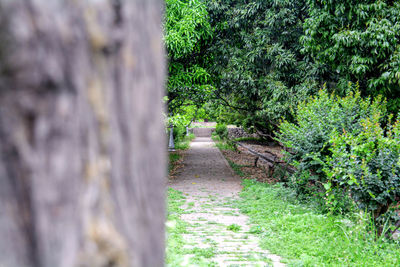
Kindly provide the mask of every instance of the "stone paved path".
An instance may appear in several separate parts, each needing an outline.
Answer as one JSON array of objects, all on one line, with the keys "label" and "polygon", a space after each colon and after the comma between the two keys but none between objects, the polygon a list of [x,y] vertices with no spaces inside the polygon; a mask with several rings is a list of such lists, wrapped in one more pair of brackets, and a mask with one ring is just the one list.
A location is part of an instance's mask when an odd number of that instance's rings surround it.
[{"label": "stone paved path", "polygon": [[[181,219],[189,223],[188,233],[183,235],[187,245],[182,249],[189,248],[209,249],[213,252],[209,262],[217,266],[284,266],[278,256],[272,255],[267,251],[260,249],[258,237],[250,233],[251,226],[248,221],[248,217],[240,213],[234,206],[232,202],[238,198],[238,194],[241,190],[240,178],[236,176],[221,153],[210,138],[204,137],[197,137],[192,143],[185,157],[183,171],[168,185],[176,190],[181,191],[186,197],[186,203],[182,207],[186,212],[181,215]],[[192,266],[190,260],[193,255],[187,255],[182,266]]]}]

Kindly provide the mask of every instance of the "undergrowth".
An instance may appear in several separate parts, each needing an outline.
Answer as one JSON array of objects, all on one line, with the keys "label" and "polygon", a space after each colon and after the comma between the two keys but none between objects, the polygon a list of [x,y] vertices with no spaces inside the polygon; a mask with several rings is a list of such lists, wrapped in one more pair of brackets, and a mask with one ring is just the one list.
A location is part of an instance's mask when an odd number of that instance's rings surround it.
[{"label": "undergrowth", "polygon": [[260,235],[262,247],[285,258],[289,266],[400,266],[400,253],[399,244],[394,241],[388,241],[383,238],[377,239],[371,230],[371,221],[364,215],[360,213],[352,217],[347,217],[321,214],[311,203],[300,203],[292,189],[284,188],[281,184],[271,185],[250,180],[243,181],[244,188],[238,206],[242,212],[248,215],[254,225],[251,231]]},{"label": "undergrowth", "polygon": [[177,153],[169,153],[169,160],[168,169],[169,173],[172,171],[176,163],[181,159],[182,155]]},{"label": "undergrowth", "polygon": [[236,174],[240,176],[241,177],[246,177],[246,173],[243,172],[241,168],[244,167],[249,167],[246,165],[239,165],[227,158],[226,159],[228,162],[230,166]]},{"label": "undergrowth", "polygon": [[191,133],[187,136],[185,136],[177,141],[175,145],[175,149],[180,150],[185,150],[189,148],[190,147],[190,143],[195,137],[196,136],[192,133]]},{"label": "undergrowth", "polygon": [[184,243],[183,239],[182,234],[186,232],[186,226],[185,222],[181,220],[179,216],[183,211],[180,207],[184,204],[185,198],[182,193],[173,189],[169,188],[168,190],[167,207],[167,221],[166,225],[167,235],[166,258],[166,262],[168,266],[175,266],[182,260],[182,256],[177,253],[183,247]]},{"label": "undergrowth", "polygon": [[255,142],[264,143],[268,143],[267,140],[261,138],[251,137],[238,137],[240,138],[235,138],[234,141],[239,142]]},{"label": "undergrowth", "polygon": [[224,150],[237,151],[237,147],[236,144],[230,141],[220,141],[216,138],[214,138],[215,143],[216,147],[220,149],[220,150]]}]

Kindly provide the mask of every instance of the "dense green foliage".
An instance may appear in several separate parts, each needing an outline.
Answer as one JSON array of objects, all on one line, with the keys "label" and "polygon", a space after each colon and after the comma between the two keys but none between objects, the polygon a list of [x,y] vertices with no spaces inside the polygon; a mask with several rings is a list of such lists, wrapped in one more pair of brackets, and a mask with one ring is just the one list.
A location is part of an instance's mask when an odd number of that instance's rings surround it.
[{"label": "dense green foliage", "polygon": [[325,157],[331,155],[330,145],[329,141],[332,135],[344,131],[352,133],[356,135],[360,132],[361,126],[361,121],[365,118],[371,117],[376,111],[382,108],[381,101],[376,101],[371,105],[368,100],[363,100],[359,93],[350,93],[349,96],[342,98],[331,95],[322,90],[316,96],[311,98],[306,102],[301,103],[298,107],[294,123],[286,121],[281,124],[278,136],[279,141],[289,148],[291,153],[287,153],[287,160],[296,167],[299,173],[298,181],[295,183],[300,191],[309,190],[308,185],[310,181],[319,186],[326,182],[323,170]]},{"label": "dense green foliage", "polygon": [[165,40],[170,62],[169,67],[168,92],[170,111],[185,113],[179,107],[190,104],[200,107],[205,103],[215,111],[208,113],[214,118],[257,130],[265,134],[272,134],[281,119],[292,120],[297,104],[316,92],[321,85],[326,84],[329,91],[333,91],[343,96],[347,94],[348,82],[358,83],[362,97],[382,95],[388,99],[388,109],[396,114],[400,107],[400,37],[400,3],[396,1],[368,0],[336,1],[304,0],[211,0],[207,1],[199,0],[186,1],[182,0],[166,0],[167,10],[165,28]]},{"label": "dense green foliage", "polygon": [[177,109],[183,105],[194,105],[199,108],[207,101],[212,89],[210,82],[210,76],[205,67],[207,64],[207,58],[204,53],[205,47],[212,35],[212,32],[206,7],[202,0],[193,0],[189,1],[177,0],[166,0],[166,12],[164,28],[164,39],[168,54],[169,63],[168,68],[169,74],[167,87],[168,89],[168,102],[169,110],[175,113]]},{"label": "dense green foliage", "polygon": [[392,126],[390,125],[387,133],[380,125],[381,114],[377,113],[372,118],[368,118],[361,121],[362,129],[358,134],[346,132],[332,136],[330,142],[332,155],[326,158],[326,166],[324,171],[329,181],[325,185],[329,201],[338,201],[332,193],[339,190],[346,192],[350,192],[350,195],[358,205],[360,209],[372,212],[376,224],[382,226],[384,225],[390,216],[397,221],[399,219],[397,213],[390,211],[395,207],[400,196],[400,123],[398,122]]},{"label": "dense green foliage", "polygon": [[228,132],[227,125],[225,124],[220,124],[220,123],[216,125],[215,131],[218,136],[222,139],[224,139],[228,138]]},{"label": "dense green foliage", "polygon": [[304,24],[305,34],[302,38],[305,53],[310,54],[320,67],[321,77],[325,82],[333,82],[339,89],[339,93],[345,93],[347,81],[359,82],[363,95],[370,95],[374,96],[381,94],[388,98],[390,111],[397,111],[400,107],[400,5],[400,1],[366,0],[345,0],[333,1],[307,0],[309,17]]},{"label": "dense green foliage", "polygon": [[248,128],[252,127],[265,133],[270,133],[277,125],[280,118],[290,118],[293,110],[299,101],[312,92],[315,87],[308,73],[309,66],[300,51],[301,47],[299,39],[302,34],[302,22],[306,13],[304,9],[305,0],[288,1],[284,0],[272,1],[249,1],[239,0],[233,1],[213,0],[208,2],[211,23],[215,30],[213,41],[209,49],[213,61],[209,68],[218,91],[216,93],[220,103],[230,106],[235,112],[235,122]]},{"label": "dense green foliage", "polygon": [[[221,123],[233,123],[258,132],[265,137],[277,137],[289,150],[287,160],[297,168],[296,174],[289,179],[289,183],[299,195],[315,197],[328,212],[344,213],[358,208],[373,213],[373,219],[381,232],[389,217],[391,208],[397,204],[400,198],[399,145],[398,123],[392,125],[390,113],[394,114],[394,121],[400,110],[400,2],[388,0],[340,0],[336,1],[316,0],[166,0],[165,40],[169,59],[168,97],[169,111],[175,114],[169,118],[177,127],[177,134],[196,117],[210,117]],[[220,136],[225,137],[222,127]]]},{"label": "dense green foliage", "polygon": [[[342,98],[320,91],[318,95],[299,105],[294,123],[286,122],[282,123],[278,135],[280,141],[290,150],[287,154],[287,160],[296,167],[297,173],[291,178],[291,186],[295,188],[299,195],[312,195],[323,200],[326,208],[332,212],[339,213],[347,212],[354,207],[373,213],[373,218],[380,232],[387,221],[390,209],[395,205],[400,197],[400,132],[399,123],[391,125],[386,115],[385,102],[379,98],[372,102],[368,99],[363,99],[358,91]],[[388,128],[382,128],[382,124],[386,124]]]}]

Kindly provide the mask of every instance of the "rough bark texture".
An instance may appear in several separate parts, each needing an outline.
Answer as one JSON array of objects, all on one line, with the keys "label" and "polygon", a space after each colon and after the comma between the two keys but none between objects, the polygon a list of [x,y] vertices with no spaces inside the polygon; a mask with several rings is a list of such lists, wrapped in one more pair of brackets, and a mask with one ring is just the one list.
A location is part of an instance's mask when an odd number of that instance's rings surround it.
[{"label": "rough bark texture", "polygon": [[164,156],[165,141],[161,114],[164,76],[164,60],[161,39],[162,0],[89,0],[85,1],[63,0],[0,0],[0,237],[0,267],[141,266],[162,266],[164,253],[164,179],[165,163]]}]

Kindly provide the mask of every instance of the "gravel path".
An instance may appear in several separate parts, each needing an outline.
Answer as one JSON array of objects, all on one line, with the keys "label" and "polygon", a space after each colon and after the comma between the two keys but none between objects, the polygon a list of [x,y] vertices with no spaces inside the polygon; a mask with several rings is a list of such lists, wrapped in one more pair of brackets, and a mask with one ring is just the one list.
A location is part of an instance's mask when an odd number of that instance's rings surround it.
[{"label": "gravel path", "polygon": [[[209,249],[213,254],[208,260],[211,266],[286,266],[280,262],[280,257],[271,254],[267,251],[260,249],[258,237],[251,233],[251,226],[248,221],[248,217],[240,213],[238,209],[234,207],[233,203],[241,190],[240,178],[236,176],[221,153],[210,138],[204,137],[197,137],[192,143],[185,156],[184,167],[174,180],[169,183],[170,187],[183,193],[186,198],[186,202],[182,207],[186,212],[181,215],[181,219],[189,223],[188,231],[184,236],[186,245],[183,249],[197,248],[202,249]],[[195,255],[186,255],[185,260],[182,266],[193,266],[189,260]]]}]

